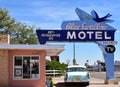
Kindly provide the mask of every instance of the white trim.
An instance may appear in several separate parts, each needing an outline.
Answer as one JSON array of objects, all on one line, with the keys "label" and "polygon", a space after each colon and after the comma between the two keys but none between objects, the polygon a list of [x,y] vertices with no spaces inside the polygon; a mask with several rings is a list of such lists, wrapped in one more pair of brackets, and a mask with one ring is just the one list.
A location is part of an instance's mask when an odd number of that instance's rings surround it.
[{"label": "white trim", "polygon": [[7,40],[8,38],[8,44],[10,44],[10,35],[8,34]]},{"label": "white trim", "polygon": [[[40,73],[41,75],[40,70],[40,56],[38,55],[14,55],[13,58],[13,77],[12,75],[14,81],[15,80],[40,80]],[[22,79],[15,79],[14,76],[15,73],[14,72],[15,64],[14,66],[15,62],[15,57],[22,57],[22,67],[23,67],[23,57],[30,57],[31,60],[31,57],[38,57],[39,61],[39,79],[31,79],[33,78],[27,79],[23,79],[23,70],[22,73]],[[31,77],[31,76],[30,75],[30,77]],[[22,68],[22,69],[23,69],[23,68]]]},{"label": "white trim", "polygon": [[57,49],[55,48],[59,49],[64,50],[64,46],[66,45],[45,45],[33,44],[27,45],[29,44],[0,44],[0,49],[32,49],[36,50],[34,49],[38,50],[42,49],[41,50],[53,49]]},{"label": "white trim", "polygon": [[33,44],[29,45],[25,44],[0,44],[0,49],[13,50],[40,50],[38,51],[42,50],[46,51],[46,56],[56,56],[63,51],[64,51],[64,46],[66,45],[45,45]]}]

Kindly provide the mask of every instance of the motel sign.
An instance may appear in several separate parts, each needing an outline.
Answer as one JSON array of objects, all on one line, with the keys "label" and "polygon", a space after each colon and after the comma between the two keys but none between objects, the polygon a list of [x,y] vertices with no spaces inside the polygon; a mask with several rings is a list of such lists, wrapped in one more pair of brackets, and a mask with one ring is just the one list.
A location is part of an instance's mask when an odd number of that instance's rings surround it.
[{"label": "motel sign", "polygon": [[70,42],[68,41],[72,42],[70,41],[76,42],[91,41],[89,42],[93,41],[91,42],[96,41],[114,41],[114,36],[115,30],[37,30],[38,38],[40,38],[39,40],[40,44],[44,44],[49,41],[49,42],[52,41],[60,41],[58,42],[63,41],[65,41]]},{"label": "motel sign", "polygon": [[98,46],[101,50],[103,54],[105,60],[106,66],[106,79],[109,83],[109,81],[114,81],[114,55],[115,47],[114,45],[118,42],[114,41],[114,38],[116,29],[115,29],[111,26],[107,24],[114,21],[108,19],[111,15],[109,13],[105,16],[100,18],[97,13],[97,12],[93,10],[91,11],[91,15],[82,10],[78,8],[75,9],[77,10],[75,10],[80,20],[68,21],[63,21],[61,25],[62,30],[38,30],[36,31],[39,39],[40,44],[45,44],[47,42],[54,42],[52,41],[59,42],[64,42],[62,41],[69,42],[93,42],[98,45]]}]

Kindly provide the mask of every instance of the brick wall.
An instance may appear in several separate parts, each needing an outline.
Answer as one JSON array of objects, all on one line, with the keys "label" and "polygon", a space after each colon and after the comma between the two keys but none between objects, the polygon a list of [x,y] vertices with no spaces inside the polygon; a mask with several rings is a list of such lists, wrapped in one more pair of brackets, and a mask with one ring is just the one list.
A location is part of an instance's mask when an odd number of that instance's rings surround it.
[{"label": "brick wall", "polygon": [[8,34],[0,34],[0,44],[6,43],[9,44],[10,42],[10,38]]},{"label": "brick wall", "polygon": [[[7,87],[8,85],[8,50],[6,50],[0,49],[0,87]],[[0,34],[0,44],[9,44],[10,40],[9,41],[10,38],[8,34]]]},{"label": "brick wall", "polygon": [[7,87],[8,85],[8,50],[0,50],[0,87]]}]

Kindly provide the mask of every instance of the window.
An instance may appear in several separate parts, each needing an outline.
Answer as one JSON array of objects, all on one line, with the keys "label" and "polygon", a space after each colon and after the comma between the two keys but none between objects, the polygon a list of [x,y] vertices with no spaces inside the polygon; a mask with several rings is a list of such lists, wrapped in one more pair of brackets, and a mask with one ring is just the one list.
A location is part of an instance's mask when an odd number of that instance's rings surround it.
[{"label": "window", "polygon": [[73,68],[69,68],[68,67],[67,72],[80,72],[78,71],[82,72],[86,71],[86,68],[79,67],[75,67]]},{"label": "window", "polygon": [[39,75],[40,77],[39,72],[39,56],[15,56],[14,59],[14,79],[18,80],[17,79],[19,80],[22,79],[40,79]]}]

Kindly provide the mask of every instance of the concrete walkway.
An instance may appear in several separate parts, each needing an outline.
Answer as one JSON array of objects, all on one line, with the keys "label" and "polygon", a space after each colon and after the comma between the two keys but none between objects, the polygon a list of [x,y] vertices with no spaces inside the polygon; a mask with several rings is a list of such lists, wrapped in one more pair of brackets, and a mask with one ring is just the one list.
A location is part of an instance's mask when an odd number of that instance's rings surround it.
[{"label": "concrete walkway", "polygon": [[[91,78],[90,83],[90,85],[86,87],[120,87],[120,84],[114,85],[112,85],[104,84],[104,80],[101,79]],[[54,87],[65,87],[64,81],[64,77],[62,76],[60,77],[54,77],[53,80]],[[72,85],[72,87],[73,87],[73,86]],[[80,87],[81,87],[81,86],[80,85]]]}]

